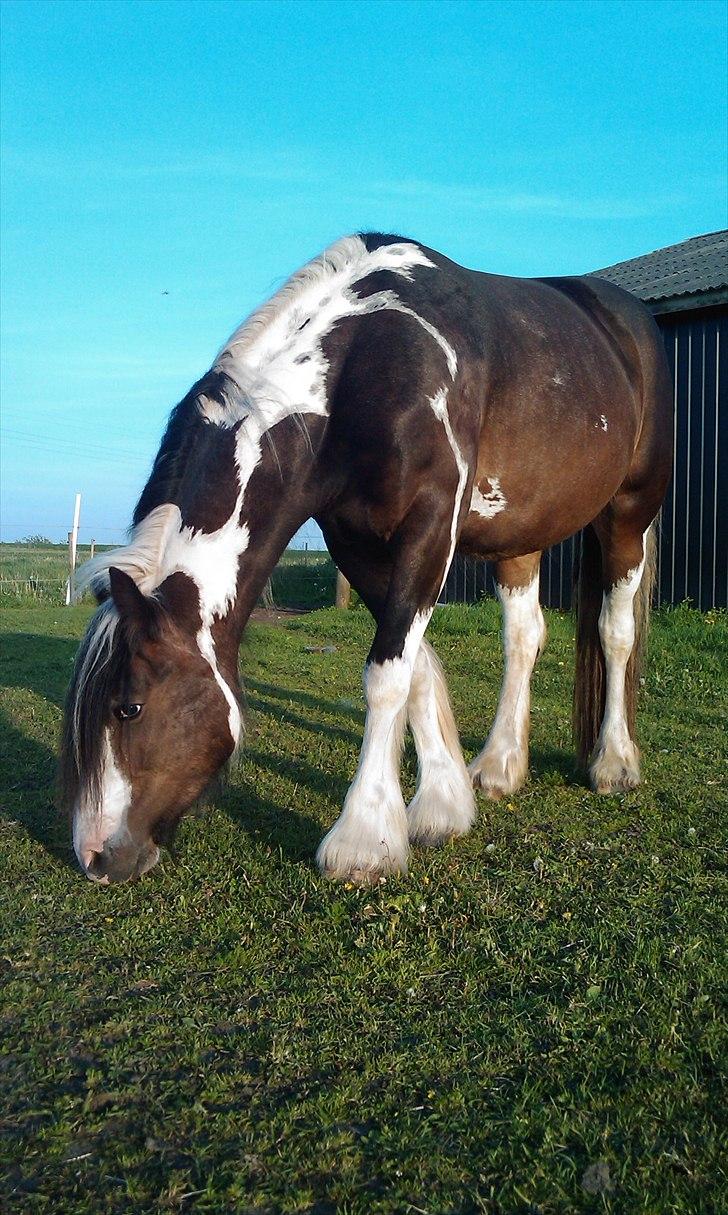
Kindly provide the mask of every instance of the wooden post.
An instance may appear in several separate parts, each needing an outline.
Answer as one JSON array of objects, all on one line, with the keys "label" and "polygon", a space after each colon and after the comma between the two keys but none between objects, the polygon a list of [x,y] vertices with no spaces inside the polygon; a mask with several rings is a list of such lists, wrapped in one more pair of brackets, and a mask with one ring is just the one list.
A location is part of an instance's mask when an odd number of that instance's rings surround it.
[{"label": "wooden post", "polygon": [[95,539],[92,539],[90,546],[90,555],[89,559],[93,559],[95,554]]},{"label": "wooden post", "polygon": [[351,585],[342,573],[337,570],[336,593],[335,607],[345,609],[350,608],[351,592]]},{"label": "wooden post", "polygon": [[69,555],[69,578],[67,584],[65,602],[67,606],[71,604],[73,596],[73,583],[76,560],[81,500],[81,494],[77,493],[75,497],[73,524],[72,531],[68,533]]}]

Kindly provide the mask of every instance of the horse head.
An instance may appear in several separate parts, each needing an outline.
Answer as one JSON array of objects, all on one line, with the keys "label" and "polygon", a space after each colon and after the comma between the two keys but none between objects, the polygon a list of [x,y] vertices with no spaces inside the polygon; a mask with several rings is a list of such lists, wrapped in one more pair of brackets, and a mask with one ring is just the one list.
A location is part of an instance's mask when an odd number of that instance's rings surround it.
[{"label": "horse head", "polygon": [[65,709],[61,775],[62,797],[72,819],[74,849],[87,877],[103,883],[138,877],[158,862],[161,845],[169,841],[182,815],[193,805],[235,750],[241,726],[237,669],[220,673],[210,629],[203,626],[196,583],[185,574],[172,573],[151,596],[143,593],[129,574],[115,567],[109,569],[108,589],[99,594],[101,601],[78,654]]}]

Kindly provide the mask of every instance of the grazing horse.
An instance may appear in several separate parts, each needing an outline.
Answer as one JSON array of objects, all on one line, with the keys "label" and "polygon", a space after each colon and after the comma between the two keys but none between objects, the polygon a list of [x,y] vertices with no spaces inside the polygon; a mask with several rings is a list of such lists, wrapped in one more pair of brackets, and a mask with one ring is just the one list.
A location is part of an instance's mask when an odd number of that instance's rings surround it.
[{"label": "grazing horse", "polygon": [[[318,848],[318,866],[329,877],[362,881],[407,868],[409,842],[433,845],[469,830],[474,818],[473,784],[493,798],[514,792],[527,777],[530,675],[546,637],[538,590],[540,551],[585,528],[579,581],[575,728],[579,751],[598,793],[631,789],[640,779],[633,731],[638,655],[646,621],[653,559],[649,536],[669,479],[672,437],[671,388],[660,336],[646,308],[618,287],[590,276],[522,280],[469,271],[420,244],[402,237],[368,234],[342,238],[298,272],[233,334],[208,371],[174,409],[134,515],[130,543],[85,565],[77,587],[92,587],[100,604],[79,651],[66,708],[61,771],[77,857],[90,879],[122,881],[151,869],[177,823],[237,747],[243,730],[237,653],[244,625],[282,551],[303,521],[317,519],[332,556],[375,617],[376,633],[365,667],[366,720],[359,764],[339,817]],[[442,670],[423,636],[456,549],[493,561],[503,613],[505,672],[496,717],[483,750],[466,769]],[[418,790],[406,809],[399,784],[400,749],[407,718],[419,759]]]}]

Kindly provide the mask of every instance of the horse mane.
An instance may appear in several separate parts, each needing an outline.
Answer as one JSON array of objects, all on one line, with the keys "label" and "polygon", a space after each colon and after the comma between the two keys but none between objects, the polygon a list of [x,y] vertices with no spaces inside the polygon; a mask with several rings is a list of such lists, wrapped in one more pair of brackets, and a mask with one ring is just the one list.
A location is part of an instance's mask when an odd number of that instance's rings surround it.
[{"label": "horse mane", "polygon": [[106,738],[104,727],[107,721],[109,704],[126,657],[126,648],[118,628],[119,616],[111,601],[107,600],[100,605],[88,628],[77,655],[71,680],[66,697],[60,762],[58,778],[61,804],[69,809],[79,794],[80,772],[84,772],[85,794],[90,803],[99,802],[105,757]]},{"label": "horse mane", "polygon": [[133,524],[137,526],[157,507],[173,501],[184,475],[189,455],[199,437],[200,432],[209,422],[206,412],[211,401],[227,411],[238,393],[238,386],[223,372],[214,366],[197,381],[182,400],[172,410],[147,482],[134,511]]},{"label": "horse mane", "polygon": [[320,288],[323,283],[364,257],[368,251],[365,241],[361,235],[350,235],[339,239],[290,276],[268,301],[255,310],[234,332],[218,353],[215,365],[226,369],[232,364],[237,365],[237,361],[252,348],[263,333],[293,305],[301,300],[308,290]]},{"label": "horse mane", "polygon": [[[74,579],[74,598],[79,598],[90,588],[101,601],[108,593],[108,570],[112,565],[131,575],[144,594],[151,594],[164,578],[164,552],[170,538],[182,523],[176,500],[192,452],[204,428],[213,424],[228,429],[243,420],[247,414],[265,411],[267,404],[280,401],[281,391],[267,376],[262,357],[255,358],[254,346],[280,319],[295,320],[300,309],[301,323],[320,300],[306,298],[310,292],[319,293],[326,283],[361,261],[363,272],[369,272],[365,264],[367,256],[379,246],[404,241],[403,237],[363,234],[340,238],[296,272],[234,331],[217,355],[211,369],[196,382],[171,413],[146,484],[134,510],[131,536],[125,545],[100,554],[77,569]],[[303,418],[294,401],[286,402],[292,419],[308,443],[310,438]],[[263,437],[278,458],[269,429],[264,429]]]},{"label": "horse mane", "polygon": [[127,544],[102,553],[80,566],[74,577],[74,598],[79,599],[89,588],[102,603],[108,596],[108,571],[112,565],[130,575],[144,594],[151,594],[159,583],[163,556],[168,538],[180,521],[180,510],[174,503],[167,502],[154,508],[134,526]]}]

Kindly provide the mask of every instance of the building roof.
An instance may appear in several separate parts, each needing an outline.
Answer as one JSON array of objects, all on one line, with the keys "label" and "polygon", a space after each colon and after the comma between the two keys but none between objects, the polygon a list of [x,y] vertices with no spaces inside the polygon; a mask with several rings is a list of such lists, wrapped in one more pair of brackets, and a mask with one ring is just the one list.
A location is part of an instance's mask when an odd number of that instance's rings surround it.
[{"label": "building roof", "polygon": [[728,230],[698,236],[668,247],[592,272],[594,276],[606,279],[624,288],[648,303],[654,313],[667,312],[728,302]]}]

